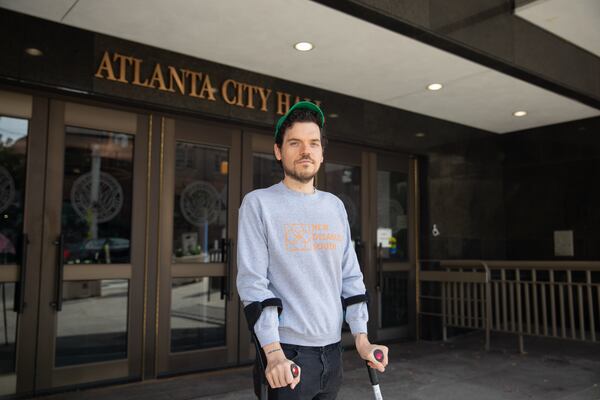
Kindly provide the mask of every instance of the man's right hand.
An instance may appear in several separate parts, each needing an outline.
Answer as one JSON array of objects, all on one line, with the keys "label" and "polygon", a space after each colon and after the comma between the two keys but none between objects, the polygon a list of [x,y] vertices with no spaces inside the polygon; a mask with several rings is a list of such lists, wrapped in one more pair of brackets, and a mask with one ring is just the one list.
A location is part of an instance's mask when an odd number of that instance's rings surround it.
[{"label": "man's right hand", "polygon": [[301,369],[298,367],[299,372],[297,377],[292,377],[291,367],[294,363],[287,359],[279,343],[273,343],[263,347],[267,358],[267,366],[265,372],[267,380],[272,388],[280,388],[290,385],[291,389],[294,389],[300,381],[301,375]]}]

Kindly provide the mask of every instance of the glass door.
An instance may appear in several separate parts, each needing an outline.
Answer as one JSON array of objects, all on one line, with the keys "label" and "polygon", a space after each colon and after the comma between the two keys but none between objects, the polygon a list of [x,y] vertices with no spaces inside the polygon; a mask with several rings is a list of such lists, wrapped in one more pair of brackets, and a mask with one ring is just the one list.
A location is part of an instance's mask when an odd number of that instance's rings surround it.
[{"label": "glass door", "polygon": [[27,239],[24,233],[23,219],[25,209],[24,204],[26,176],[28,131],[29,119],[19,118],[3,115],[0,119],[0,267],[0,299],[1,309],[0,324],[1,328],[0,335],[0,394],[11,394],[16,392],[16,355],[17,325],[19,321],[19,314],[22,308],[21,272],[25,270],[23,266],[27,255],[24,243]]},{"label": "glass door", "polygon": [[[241,192],[242,198],[251,191],[257,189],[266,188],[283,181],[283,170],[279,163],[275,158],[273,150],[274,141],[273,134],[269,131],[248,130],[244,130],[242,144],[242,173]],[[253,362],[255,358],[255,349],[254,345],[251,341],[251,337],[243,312],[243,306],[240,304],[239,355],[239,362],[243,364]]]},{"label": "glass door", "polygon": [[[325,161],[320,172],[320,188],[337,196],[343,203],[347,213],[351,234],[351,238],[366,282],[367,272],[367,259],[365,255],[365,250],[368,240],[368,228],[363,221],[368,221],[368,217],[365,213],[369,210],[363,205],[368,204],[368,191],[363,189],[366,182],[367,164],[367,154],[358,148],[335,143],[326,149]],[[354,344],[348,325],[343,323],[343,345],[350,345]]]},{"label": "glass door", "polygon": [[412,325],[411,312],[411,295],[414,285],[412,281],[413,271],[413,253],[411,248],[412,240],[410,233],[410,225],[412,221],[411,183],[408,157],[399,155],[390,156],[383,154],[375,154],[376,161],[372,163],[374,171],[371,175],[376,199],[373,205],[376,224],[372,233],[375,240],[375,303],[371,310],[371,315],[377,318],[372,322],[376,323],[378,340],[406,337],[409,333],[409,321]]},{"label": "glass door", "polygon": [[31,394],[34,388],[35,336],[31,334],[37,327],[37,314],[39,274],[38,267],[40,258],[43,198],[38,189],[44,185],[45,152],[47,104],[44,100],[28,95],[0,90],[0,303],[1,307],[0,326],[0,396],[17,394],[22,395]]},{"label": "glass door", "polygon": [[244,143],[249,142],[251,150],[245,159],[249,160],[249,165],[245,165],[243,171],[248,171],[249,175],[248,179],[244,179],[246,186],[243,192],[244,195],[252,190],[269,187],[282,181],[284,177],[283,170],[280,164],[275,158],[273,149],[274,143],[273,137],[268,134],[245,132]]},{"label": "glass door", "polygon": [[326,150],[325,162],[322,168],[321,174],[322,189],[336,195],[344,204],[348,217],[351,232],[351,236],[359,262],[364,271],[364,261],[362,256],[364,252],[364,241],[368,235],[362,222],[368,218],[363,213],[367,208],[362,206],[368,201],[367,192],[363,190],[363,184],[366,180],[365,171],[366,154],[359,149],[338,144],[331,148]]},{"label": "glass door", "polygon": [[143,290],[145,251],[147,148],[148,117],[133,113],[58,101],[50,101],[47,154],[46,181],[45,200],[40,295],[36,387],[37,391],[101,381],[133,379],[141,377]]},{"label": "glass door", "polygon": [[240,203],[241,131],[219,125],[203,124],[182,120],[165,119],[162,139],[163,159],[161,186],[159,270],[159,299],[158,374],[165,375],[195,370],[211,369],[238,364],[238,300],[235,289],[235,242],[237,223],[237,212]]}]

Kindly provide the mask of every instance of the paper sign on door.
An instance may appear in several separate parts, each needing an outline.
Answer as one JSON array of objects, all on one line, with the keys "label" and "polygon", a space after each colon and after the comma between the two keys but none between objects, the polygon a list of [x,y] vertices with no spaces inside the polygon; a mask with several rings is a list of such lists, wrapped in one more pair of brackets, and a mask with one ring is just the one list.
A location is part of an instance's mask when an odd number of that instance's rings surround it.
[{"label": "paper sign on door", "polygon": [[392,236],[392,229],[390,228],[378,228],[377,231],[377,246],[381,245],[382,248],[389,248],[391,247],[390,243],[390,239]]}]

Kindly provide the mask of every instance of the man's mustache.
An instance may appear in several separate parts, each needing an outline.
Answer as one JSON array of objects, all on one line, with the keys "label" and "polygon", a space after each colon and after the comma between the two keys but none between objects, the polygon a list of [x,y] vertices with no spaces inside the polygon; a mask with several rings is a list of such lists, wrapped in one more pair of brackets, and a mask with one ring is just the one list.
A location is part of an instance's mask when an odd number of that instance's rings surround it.
[{"label": "man's mustache", "polygon": [[309,156],[304,156],[302,157],[295,162],[300,162],[306,160],[310,161],[310,162],[314,163],[314,160]]}]

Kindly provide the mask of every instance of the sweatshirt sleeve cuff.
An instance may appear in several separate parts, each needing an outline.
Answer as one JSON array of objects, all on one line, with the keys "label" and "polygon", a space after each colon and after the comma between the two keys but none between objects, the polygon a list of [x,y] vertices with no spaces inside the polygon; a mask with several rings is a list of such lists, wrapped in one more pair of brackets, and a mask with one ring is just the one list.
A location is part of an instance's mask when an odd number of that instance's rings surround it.
[{"label": "sweatshirt sleeve cuff", "polygon": [[348,323],[352,334],[355,335],[361,333],[368,333],[367,328],[367,322],[365,321],[352,321]]},{"label": "sweatshirt sleeve cuff", "polygon": [[273,307],[269,307],[264,309],[262,314],[256,323],[255,322],[254,330],[259,341],[261,347],[263,347],[274,342],[280,342],[278,327],[279,323],[277,309]]},{"label": "sweatshirt sleeve cuff", "polygon": [[259,341],[261,347],[263,347],[269,344],[280,341],[279,336],[279,334],[277,330],[267,330],[269,331],[256,332],[257,337]]},{"label": "sweatshirt sleeve cuff", "polygon": [[368,333],[367,329],[368,315],[368,311],[367,304],[364,302],[355,304],[349,306],[346,311],[346,320],[350,328],[352,334],[355,335],[359,333]]}]

